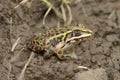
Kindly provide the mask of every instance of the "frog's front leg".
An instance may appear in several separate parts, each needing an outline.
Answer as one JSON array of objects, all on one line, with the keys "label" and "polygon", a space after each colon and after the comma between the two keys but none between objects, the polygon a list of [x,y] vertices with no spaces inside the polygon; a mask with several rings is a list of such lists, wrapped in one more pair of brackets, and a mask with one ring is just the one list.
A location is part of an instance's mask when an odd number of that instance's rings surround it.
[{"label": "frog's front leg", "polygon": [[55,48],[55,52],[58,58],[62,60],[69,59],[73,58],[71,59],[77,59],[77,57],[75,53],[75,47],[70,45],[65,45],[67,44],[60,42],[62,43],[57,44]]},{"label": "frog's front leg", "polygon": [[59,51],[58,49],[56,52],[57,57],[61,60],[66,60],[67,58],[66,57],[61,50]]},{"label": "frog's front leg", "polygon": [[72,58],[73,59],[77,59],[78,58],[75,51],[75,47],[72,47],[69,49],[69,53],[68,53],[64,56]]},{"label": "frog's front leg", "polygon": [[66,56],[64,54],[64,50],[62,48],[64,47],[65,43],[61,42],[62,43],[57,44],[55,47],[54,51],[57,56],[60,60],[65,60],[66,58]]}]

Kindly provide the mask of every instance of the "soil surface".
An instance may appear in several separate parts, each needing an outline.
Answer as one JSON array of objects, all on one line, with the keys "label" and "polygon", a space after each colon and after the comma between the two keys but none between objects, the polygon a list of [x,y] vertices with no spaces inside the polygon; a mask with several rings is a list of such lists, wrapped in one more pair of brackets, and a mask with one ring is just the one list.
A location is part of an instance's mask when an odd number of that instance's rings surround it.
[{"label": "soil surface", "polygon": [[[75,75],[79,73],[85,72],[85,70],[79,70],[78,71],[77,66],[83,66],[87,67],[92,70],[102,68],[105,70],[107,79],[109,80],[120,80],[120,1],[118,0],[82,0],[79,2],[80,0],[75,0],[71,1],[70,6],[72,10],[73,20],[71,24],[72,25],[80,23],[84,24],[84,25],[93,30],[94,34],[93,40],[89,40],[82,43],[80,45],[76,46],[76,53],[79,59],[75,60],[71,60],[61,61],[56,58],[56,56],[52,56],[51,58],[46,60],[42,58],[44,57],[42,56],[35,56],[30,63],[25,72],[24,77],[25,80],[78,80]],[[45,13],[48,8],[46,5],[39,0],[32,0],[21,6],[15,9],[12,9],[22,0],[0,0],[0,80],[8,80],[8,76],[9,75],[9,79],[10,80],[16,80],[19,76],[24,65],[28,59],[30,55],[30,51],[26,49],[22,51],[22,53],[17,60],[12,63],[12,67],[11,70],[10,75],[8,74],[9,72],[9,60],[19,52],[25,43],[25,40],[29,37],[36,33],[39,33],[42,29],[42,23],[43,17]],[[50,13],[47,17],[46,23],[48,27],[53,27],[57,25],[57,21],[54,12],[50,12]],[[15,49],[13,53],[11,51],[12,46],[18,38],[19,37],[20,37],[20,39],[19,43]],[[59,1],[61,0],[55,1],[57,2],[51,0],[53,4],[57,4],[54,6],[59,7]]]}]

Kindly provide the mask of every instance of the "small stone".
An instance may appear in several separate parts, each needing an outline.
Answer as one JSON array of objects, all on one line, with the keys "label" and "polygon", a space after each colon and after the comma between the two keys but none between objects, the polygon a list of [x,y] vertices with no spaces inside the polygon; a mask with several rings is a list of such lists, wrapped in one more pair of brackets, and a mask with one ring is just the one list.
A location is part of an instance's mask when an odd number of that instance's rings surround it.
[{"label": "small stone", "polygon": [[75,76],[75,80],[108,80],[107,77],[107,75],[104,69],[100,68],[98,69],[86,71],[82,73],[76,73]]}]

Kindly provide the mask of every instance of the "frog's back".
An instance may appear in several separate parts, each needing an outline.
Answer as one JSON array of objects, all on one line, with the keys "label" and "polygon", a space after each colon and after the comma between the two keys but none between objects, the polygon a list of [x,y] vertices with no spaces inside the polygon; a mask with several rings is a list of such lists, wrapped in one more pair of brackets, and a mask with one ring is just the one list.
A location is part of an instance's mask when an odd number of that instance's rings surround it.
[{"label": "frog's back", "polygon": [[58,35],[67,31],[70,30],[69,28],[65,27],[52,27],[54,28],[49,28],[44,31],[43,34],[46,36],[48,37],[46,38],[51,37],[57,35]]}]

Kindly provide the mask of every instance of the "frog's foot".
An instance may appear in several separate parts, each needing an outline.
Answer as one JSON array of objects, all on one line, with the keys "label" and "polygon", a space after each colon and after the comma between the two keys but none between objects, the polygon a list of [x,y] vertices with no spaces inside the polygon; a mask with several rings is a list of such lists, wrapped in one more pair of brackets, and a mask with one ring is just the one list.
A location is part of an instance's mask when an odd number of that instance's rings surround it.
[{"label": "frog's foot", "polygon": [[49,50],[46,50],[46,51],[43,56],[44,59],[49,59],[53,54],[53,52]]},{"label": "frog's foot", "polygon": [[67,59],[65,55],[60,51],[61,52],[58,52],[56,53],[57,57],[61,60],[66,60]]},{"label": "frog's foot", "polygon": [[[65,55],[66,57],[70,57],[71,59],[78,59],[78,58],[75,52],[75,48],[73,47],[69,50],[70,52],[67,52],[67,54]],[[72,53],[71,53],[72,52]]]},{"label": "frog's foot", "polygon": [[71,54],[66,54],[65,57],[68,57],[72,59],[76,59],[77,61],[78,58],[76,54],[74,53],[69,53]]},{"label": "frog's foot", "polygon": [[74,53],[73,53],[69,55],[72,57],[70,58],[74,59],[78,59],[77,55]]}]

